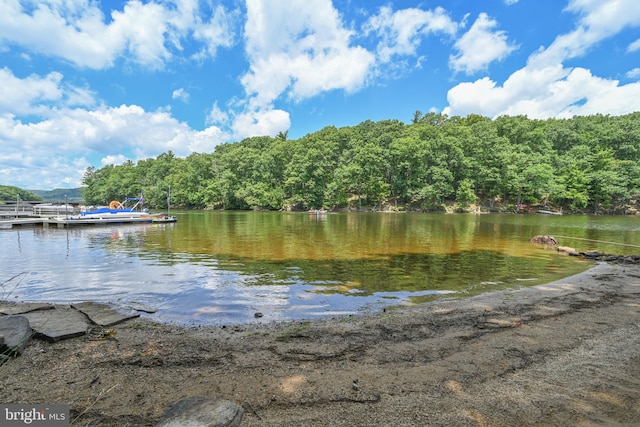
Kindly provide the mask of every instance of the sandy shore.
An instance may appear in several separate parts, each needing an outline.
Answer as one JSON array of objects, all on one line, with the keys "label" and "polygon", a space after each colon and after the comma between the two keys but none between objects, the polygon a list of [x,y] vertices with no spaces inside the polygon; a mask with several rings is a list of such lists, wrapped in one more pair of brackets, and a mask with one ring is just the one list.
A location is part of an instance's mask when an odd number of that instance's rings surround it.
[{"label": "sandy shore", "polygon": [[468,299],[445,301],[371,315],[304,322],[230,327],[184,328],[136,320],[105,330],[94,330],[89,336],[55,343],[33,341],[22,356],[0,367],[0,403],[69,403],[74,425],[154,425],[174,402],[191,396],[218,397],[238,403],[246,410],[241,426],[413,426],[640,425],[640,266],[601,264],[586,272],[554,283],[524,289],[495,292]]}]

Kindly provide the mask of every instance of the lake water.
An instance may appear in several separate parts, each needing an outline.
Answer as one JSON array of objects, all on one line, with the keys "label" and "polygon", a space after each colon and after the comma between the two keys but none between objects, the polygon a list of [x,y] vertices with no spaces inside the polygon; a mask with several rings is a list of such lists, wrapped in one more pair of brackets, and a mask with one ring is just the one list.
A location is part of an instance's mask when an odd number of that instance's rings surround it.
[{"label": "lake water", "polygon": [[307,319],[380,310],[387,307],[424,303],[439,298],[462,297],[507,287],[536,285],[577,273],[589,267],[587,262],[529,243],[530,238],[539,234],[556,235],[562,245],[617,254],[640,254],[637,217],[583,216],[344,213],[312,215],[306,213],[177,211],[178,224],[169,224],[70,228],[20,228],[0,231],[0,298],[18,301],[43,301],[59,303],[98,301],[157,310],[148,317],[161,321],[192,325],[221,325],[291,319]]}]

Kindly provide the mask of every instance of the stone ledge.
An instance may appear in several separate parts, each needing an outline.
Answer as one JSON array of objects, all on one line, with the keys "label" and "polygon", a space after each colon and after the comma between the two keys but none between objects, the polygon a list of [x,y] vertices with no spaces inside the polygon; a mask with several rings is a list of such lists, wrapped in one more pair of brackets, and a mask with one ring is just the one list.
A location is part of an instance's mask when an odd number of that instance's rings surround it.
[{"label": "stone ledge", "polygon": [[0,352],[3,356],[0,360],[0,364],[5,363],[11,356],[20,355],[32,337],[39,338],[51,342],[78,337],[86,335],[92,324],[106,327],[114,325],[139,316],[135,310],[123,310],[106,304],[91,302],[80,303],[69,306],[62,305],[58,306],[42,303],[19,303],[4,301],[0,301]]},{"label": "stone ledge", "polygon": [[211,399],[200,397],[191,397],[180,401],[168,410],[163,419],[156,427],[239,427],[243,417],[244,411],[241,406],[229,401],[221,399]]}]

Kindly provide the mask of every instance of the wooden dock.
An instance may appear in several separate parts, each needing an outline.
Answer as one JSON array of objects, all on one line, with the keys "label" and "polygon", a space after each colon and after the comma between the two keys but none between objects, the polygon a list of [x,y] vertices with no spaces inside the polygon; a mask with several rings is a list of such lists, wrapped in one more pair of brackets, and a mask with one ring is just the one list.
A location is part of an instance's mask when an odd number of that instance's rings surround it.
[{"label": "wooden dock", "polygon": [[54,226],[61,228],[77,226],[99,226],[106,225],[129,224],[135,224],[152,223],[154,218],[122,218],[88,219],[71,219],[64,217],[51,217],[47,218],[35,217],[29,218],[0,219],[0,229],[10,229],[15,227],[32,226],[41,226],[45,227]]},{"label": "wooden dock", "polygon": [[9,229],[15,226],[39,226],[43,225],[44,218],[28,217],[30,218],[24,218],[0,219],[0,229]]}]

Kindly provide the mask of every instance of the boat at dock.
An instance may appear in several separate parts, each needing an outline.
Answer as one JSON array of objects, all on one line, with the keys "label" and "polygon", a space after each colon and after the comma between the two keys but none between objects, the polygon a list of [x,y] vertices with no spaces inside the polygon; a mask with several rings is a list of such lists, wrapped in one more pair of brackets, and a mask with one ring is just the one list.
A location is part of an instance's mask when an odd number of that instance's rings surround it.
[{"label": "boat at dock", "polygon": [[[23,218],[0,220],[0,230],[5,229],[11,229],[15,227],[44,226],[44,227],[55,226],[59,228],[81,226],[94,226],[109,225],[132,224],[149,224],[154,222],[154,219],[150,217],[142,217],[115,215],[108,216],[104,215],[78,219],[80,216],[55,216],[47,218],[39,217]],[[157,219],[162,220],[163,214]]]},{"label": "boat at dock", "polygon": [[139,211],[129,208],[118,209],[104,208],[97,208],[99,209],[81,212],[77,215],[73,215],[68,217],[69,220],[114,220],[125,219],[130,220],[134,219],[145,220],[149,220],[146,222],[151,222],[155,219],[160,219],[165,217],[165,215],[161,213],[154,214],[147,211]]},{"label": "boat at dock", "polygon": [[[139,220],[135,222],[151,222],[155,219],[159,219],[166,216],[161,213],[150,213],[148,209],[142,207],[144,196],[133,198],[127,198],[123,203],[116,200],[110,202],[109,207],[103,207],[87,210],[83,210],[77,215],[68,216],[66,219],[71,220],[106,220],[112,222],[116,222],[119,220],[127,220],[128,223],[132,220]],[[127,204],[131,202],[135,202],[130,208]]]},{"label": "boat at dock", "polygon": [[[177,222],[177,218],[163,213],[152,213],[147,209],[142,207],[144,201],[144,197],[142,194],[141,197],[127,198],[123,203],[116,200],[110,202],[109,207],[102,207],[85,210],[81,210],[80,214],[64,217],[58,216],[55,220],[71,225],[75,222],[98,225],[98,224],[119,223],[168,223]],[[132,202],[136,202],[131,207],[127,206]]]},{"label": "boat at dock", "polygon": [[46,209],[39,210],[38,214],[23,218],[14,217],[0,220],[0,229],[10,229],[16,226],[30,226],[39,225],[46,226],[68,227],[85,225],[94,226],[116,224],[149,224],[177,223],[177,217],[170,215],[170,210],[166,213],[152,213],[147,209],[143,207],[144,195],[140,197],[128,198],[123,202],[115,200],[109,203],[109,206],[87,207],[82,207],[79,213],[71,214],[66,206],[61,213],[45,216]]}]

